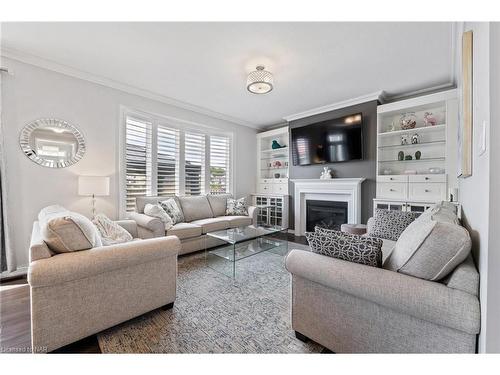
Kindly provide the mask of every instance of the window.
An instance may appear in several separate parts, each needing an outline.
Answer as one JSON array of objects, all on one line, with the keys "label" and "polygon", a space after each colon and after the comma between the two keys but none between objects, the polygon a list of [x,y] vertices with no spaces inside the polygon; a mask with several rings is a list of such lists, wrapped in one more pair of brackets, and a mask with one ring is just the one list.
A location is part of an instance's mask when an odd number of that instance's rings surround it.
[{"label": "window", "polygon": [[129,117],[127,117],[126,124],[126,149],[125,153],[126,167],[126,211],[132,211],[135,207],[135,196],[152,195],[151,185],[152,167],[151,163],[152,139],[152,123]]},{"label": "window", "polygon": [[186,132],[184,137],[185,169],[185,195],[199,195],[205,192],[205,136],[204,134],[190,133]]},{"label": "window", "polygon": [[199,195],[208,193],[215,194],[231,192],[230,166],[231,156],[231,136],[215,134],[210,131],[200,132],[199,128],[195,129],[182,126],[177,126],[152,116],[145,116],[127,115],[125,123],[125,153],[124,157],[125,183],[125,211],[135,211],[135,201],[137,196]]},{"label": "window", "polygon": [[225,193],[229,192],[230,166],[229,167],[230,155],[230,141],[229,137],[219,136],[210,136],[210,193],[217,194]]}]

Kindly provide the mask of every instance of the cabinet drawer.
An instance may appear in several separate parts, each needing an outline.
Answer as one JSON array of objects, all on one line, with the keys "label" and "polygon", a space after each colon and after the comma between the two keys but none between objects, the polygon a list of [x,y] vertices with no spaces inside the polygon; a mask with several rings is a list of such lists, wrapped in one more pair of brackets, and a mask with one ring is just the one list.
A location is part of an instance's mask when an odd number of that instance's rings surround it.
[{"label": "cabinet drawer", "polygon": [[377,176],[377,182],[400,182],[404,183],[408,181],[408,176],[406,175],[381,175]]},{"label": "cabinet drawer", "polygon": [[263,193],[267,193],[268,194],[272,193],[272,185],[270,184],[266,184],[263,183],[259,184],[259,192]]},{"label": "cabinet drawer", "polygon": [[444,174],[423,174],[419,175],[411,175],[409,176],[409,180],[410,182],[421,183],[431,182],[432,183],[445,183],[446,181],[446,175]]},{"label": "cabinet drawer", "polygon": [[446,183],[412,183],[409,187],[409,200],[413,201],[434,202],[444,200],[446,196]]},{"label": "cabinet drawer", "polygon": [[407,183],[400,183],[396,182],[394,183],[377,183],[377,198],[390,199],[407,199]]},{"label": "cabinet drawer", "polygon": [[272,193],[277,194],[284,194],[284,195],[288,194],[288,186],[284,184],[276,184],[273,186]]}]

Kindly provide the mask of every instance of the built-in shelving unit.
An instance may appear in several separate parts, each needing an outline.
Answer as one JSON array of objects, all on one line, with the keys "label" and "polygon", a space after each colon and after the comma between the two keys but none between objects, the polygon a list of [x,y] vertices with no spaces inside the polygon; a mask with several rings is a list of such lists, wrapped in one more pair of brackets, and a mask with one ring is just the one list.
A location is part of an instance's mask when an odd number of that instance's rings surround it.
[{"label": "built-in shelving unit", "polygon": [[[256,190],[258,193],[269,194],[288,194],[289,152],[289,136],[288,127],[284,127],[257,134],[257,177],[258,175]],[[272,148],[275,140],[282,148]]]},{"label": "built-in shelving unit", "polygon": [[[456,187],[456,156],[457,150],[456,130],[458,119],[458,112],[456,94],[455,89],[391,103],[379,106],[377,112],[377,197],[374,201],[374,207],[419,211],[439,200],[446,200],[448,187]],[[411,113],[416,122],[413,129],[401,129],[401,117]],[[426,113],[432,114],[425,121]],[[433,121],[428,121],[431,116]]]}]

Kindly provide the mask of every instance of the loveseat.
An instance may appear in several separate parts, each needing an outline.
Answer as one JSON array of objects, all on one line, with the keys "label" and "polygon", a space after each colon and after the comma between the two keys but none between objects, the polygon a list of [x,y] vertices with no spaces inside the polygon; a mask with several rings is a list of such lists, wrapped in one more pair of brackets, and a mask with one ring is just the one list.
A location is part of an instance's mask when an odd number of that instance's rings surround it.
[{"label": "loveseat", "polygon": [[[44,241],[40,224],[37,220],[33,226],[30,249],[30,263],[28,273],[28,282],[30,286],[31,310],[31,335],[33,352],[49,352],[160,307],[171,308],[176,298],[177,256],[180,246],[179,240],[174,236],[142,240],[134,240],[129,242],[64,253],[56,253]],[[59,231],[58,238],[69,247],[87,241],[81,231],[72,229],[67,225]],[[137,225],[133,220],[124,220],[116,222],[128,231],[134,238],[138,238]],[[66,236],[59,236],[64,232]]]},{"label": "loveseat", "polygon": [[[311,339],[335,352],[342,353],[437,353],[474,353],[476,349],[476,339],[480,329],[480,311],[478,295],[479,276],[470,253],[470,238],[466,230],[459,225],[456,213],[450,204],[443,203],[431,208],[410,224],[400,236],[397,242],[384,240],[383,248],[385,261],[382,268],[378,268],[345,261],[304,250],[292,250],[286,258],[286,268],[291,273],[292,285],[292,326],[298,338],[304,340]],[[447,261],[441,258],[451,250],[450,246],[459,246],[453,258]],[[405,253],[407,249],[412,249],[411,254]],[[368,224],[373,225],[373,219]]]},{"label": "loveseat", "polygon": [[[177,236],[181,242],[181,248],[179,254],[184,254],[220,245],[221,242],[205,235],[209,232],[243,226],[252,225],[257,223],[257,211],[255,206],[248,206],[248,216],[226,216],[227,199],[231,197],[231,194],[210,195],[175,197],[136,197],[136,211],[129,214],[129,218],[135,221],[138,226],[138,234],[140,238],[151,238],[167,236]],[[158,218],[144,214],[144,209],[147,204],[156,204],[170,198],[174,198],[182,212],[185,222],[177,223],[167,230],[165,228],[165,224]]]}]

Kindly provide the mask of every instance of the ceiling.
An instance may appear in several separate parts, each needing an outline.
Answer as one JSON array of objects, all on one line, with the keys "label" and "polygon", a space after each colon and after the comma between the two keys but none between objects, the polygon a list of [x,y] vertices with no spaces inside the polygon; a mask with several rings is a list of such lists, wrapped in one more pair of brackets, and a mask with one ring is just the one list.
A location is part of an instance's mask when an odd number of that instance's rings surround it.
[{"label": "ceiling", "polygon": [[[368,23],[113,23],[2,23],[2,48],[36,56],[69,67],[197,107],[216,116],[222,114],[248,126],[261,127],[282,122],[286,116],[383,90],[389,95],[396,95],[453,83],[452,42],[452,23]],[[274,74],[275,89],[267,95],[256,95],[245,91],[246,75],[258,64],[262,64]]]}]

